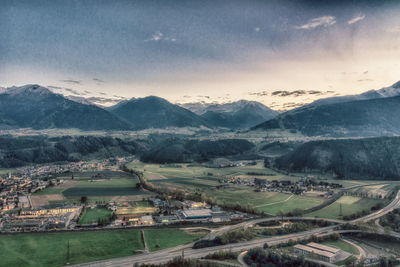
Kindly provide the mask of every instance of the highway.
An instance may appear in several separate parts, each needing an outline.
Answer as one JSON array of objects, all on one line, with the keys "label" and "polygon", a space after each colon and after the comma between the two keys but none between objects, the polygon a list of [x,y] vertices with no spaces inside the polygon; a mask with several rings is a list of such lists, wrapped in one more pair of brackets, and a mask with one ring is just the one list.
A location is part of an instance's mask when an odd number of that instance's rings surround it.
[{"label": "highway", "polygon": [[372,213],[361,218],[356,219],[350,222],[352,223],[363,222],[367,222],[378,219],[379,218],[394,210],[395,209],[400,207],[400,189],[397,194],[391,203],[390,203],[386,206],[380,210],[376,212]]},{"label": "highway", "polygon": [[[314,235],[328,235],[333,233],[360,232],[359,230],[349,230],[335,231],[336,225],[334,225],[292,234],[263,238],[249,241],[199,249],[191,249],[193,243],[162,250],[160,251],[125,257],[74,265],[76,267],[92,267],[121,266],[131,266],[135,263],[154,263],[154,264],[166,262],[176,257],[181,256],[184,250],[184,258],[200,258],[212,253],[222,250],[229,250],[235,252],[245,251],[251,248],[260,247],[267,243],[269,246],[287,242],[290,240],[296,240],[307,239]],[[272,218],[262,218],[240,223],[235,225],[224,226],[210,232],[204,239],[211,239],[226,232],[242,227],[246,228],[258,223],[266,221],[276,220],[277,216]],[[400,190],[391,203],[382,209],[376,212],[350,222],[353,224],[361,222],[368,222],[377,219],[395,209],[400,207]],[[321,218],[287,217],[278,217],[278,219],[289,220],[313,220],[317,219],[334,222],[340,224],[346,223],[345,221],[337,220],[330,220]],[[400,236],[399,234],[393,232],[393,236]]]}]

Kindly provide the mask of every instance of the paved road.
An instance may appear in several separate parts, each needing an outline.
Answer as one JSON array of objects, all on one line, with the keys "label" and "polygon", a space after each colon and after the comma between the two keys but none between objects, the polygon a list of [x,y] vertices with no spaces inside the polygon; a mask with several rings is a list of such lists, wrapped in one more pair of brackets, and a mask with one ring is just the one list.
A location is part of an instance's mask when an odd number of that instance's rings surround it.
[{"label": "paved road", "polygon": [[366,222],[378,219],[379,218],[394,210],[395,209],[400,207],[400,190],[399,190],[396,196],[392,201],[392,202],[385,207],[378,211],[360,218],[350,221],[353,223],[362,222]]},{"label": "paved road", "polygon": [[247,253],[247,251],[244,251],[239,254],[237,259],[239,263],[240,263],[242,267],[248,267],[248,266],[244,260],[244,257]]},{"label": "paved road", "polygon": [[[306,239],[314,235],[326,235],[334,233],[355,232],[350,230],[346,231],[335,231],[335,226],[330,226],[297,233],[280,236],[265,238],[221,246],[198,249],[192,249],[191,247],[193,243],[159,251],[145,254],[94,262],[90,263],[75,265],[76,266],[95,267],[118,266],[131,266],[135,263],[160,263],[165,262],[182,255],[182,250],[184,250],[185,258],[200,258],[212,253],[222,250],[229,250],[235,252],[244,251],[250,248],[260,247],[267,243],[269,246],[287,242],[290,240],[297,240]],[[393,201],[388,205],[382,209],[376,212],[361,218],[351,221],[350,223],[366,222],[377,219],[395,209],[400,207],[400,191],[399,191]],[[278,219],[276,218],[266,218],[258,219],[233,225],[225,226],[217,229],[208,234],[206,237],[211,239],[218,235],[228,231],[242,227],[248,227],[257,223],[272,220]],[[291,217],[293,218],[282,218],[284,219],[313,220],[317,218],[314,218]],[[334,221],[341,224],[345,221],[335,220],[320,219],[328,221]]]},{"label": "paved road", "polygon": [[367,256],[367,255],[363,248],[362,249],[359,245],[348,239],[343,239],[343,241],[344,241],[355,247],[359,251],[359,255],[357,257],[358,261],[359,260],[362,258],[366,258]]}]

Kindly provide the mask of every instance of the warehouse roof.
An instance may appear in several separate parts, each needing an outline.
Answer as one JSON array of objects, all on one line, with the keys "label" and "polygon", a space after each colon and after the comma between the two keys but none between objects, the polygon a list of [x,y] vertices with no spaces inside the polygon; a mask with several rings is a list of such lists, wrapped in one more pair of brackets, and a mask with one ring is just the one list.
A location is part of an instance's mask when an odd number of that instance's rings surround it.
[{"label": "warehouse roof", "polygon": [[309,243],[308,242],[307,246],[315,248],[326,251],[332,253],[336,254],[336,253],[340,252],[340,249],[325,245],[313,242]]}]

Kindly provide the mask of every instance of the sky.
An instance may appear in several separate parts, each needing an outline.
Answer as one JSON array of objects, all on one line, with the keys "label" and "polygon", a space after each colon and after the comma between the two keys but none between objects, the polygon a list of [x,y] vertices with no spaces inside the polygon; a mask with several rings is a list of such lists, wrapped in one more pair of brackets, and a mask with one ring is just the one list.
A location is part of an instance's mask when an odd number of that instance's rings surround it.
[{"label": "sky", "polygon": [[255,100],[275,109],[287,110],[323,97],[352,94],[389,86],[400,80],[400,2],[395,0],[341,0],[240,0],[185,1],[177,0],[110,1],[96,0],[54,0],[16,1],[0,0],[0,86],[8,87],[13,85],[40,84],[60,93],[93,99],[109,105],[123,99],[156,95],[175,103],[198,102],[228,102],[242,99]]}]

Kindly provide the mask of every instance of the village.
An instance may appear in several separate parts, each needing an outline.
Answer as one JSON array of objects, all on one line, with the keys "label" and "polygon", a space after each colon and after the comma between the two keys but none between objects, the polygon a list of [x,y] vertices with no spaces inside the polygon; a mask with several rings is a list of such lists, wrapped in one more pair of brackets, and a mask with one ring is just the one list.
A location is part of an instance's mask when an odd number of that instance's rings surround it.
[{"label": "village", "polygon": [[222,178],[218,180],[222,187],[227,184],[232,184],[249,186],[255,188],[254,190],[258,192],[276,192],[292,194],[301,195],[305,193],[310,193],[317,194],[323,197],[328,197],[332,195],[334,189],[338,189],[343,188],[341,184],[325,182],[326,181],[318,181],[313,178],[306,178],[294,181],[286,180],[276,180],[268,181],[267,179],[257,178],[244,178],[232,176],[233,177],[228,177]]},{"label": "village", "polygon": [[[79,203],[55,203],[38,206],[32,204],[31,195],[47,188],[53,188],[66,182],[58,178],[60,174],[70,174],[88,171],[111,171],[120,172],[119,166],[129,160],[125,158],[118,158],[92,162],[77,162],[59,165],[54,164],[32,167],[17,168],[13,173],[10,172],[0,178],[0,231],[8,233],[13,232],[26,232],[72,230],[88,229],[119,228],[173,224],[220,223],[247,219],[252,216],[238,211],[227,212],[216,206],[211,206],[204,202],[169,200],[163,200],[155,195],[150,195],[146,198],[139,201],[129,201],[87,202],[86,197],[82,196]],[[102,218],[95,214],[105,214]]]}]

